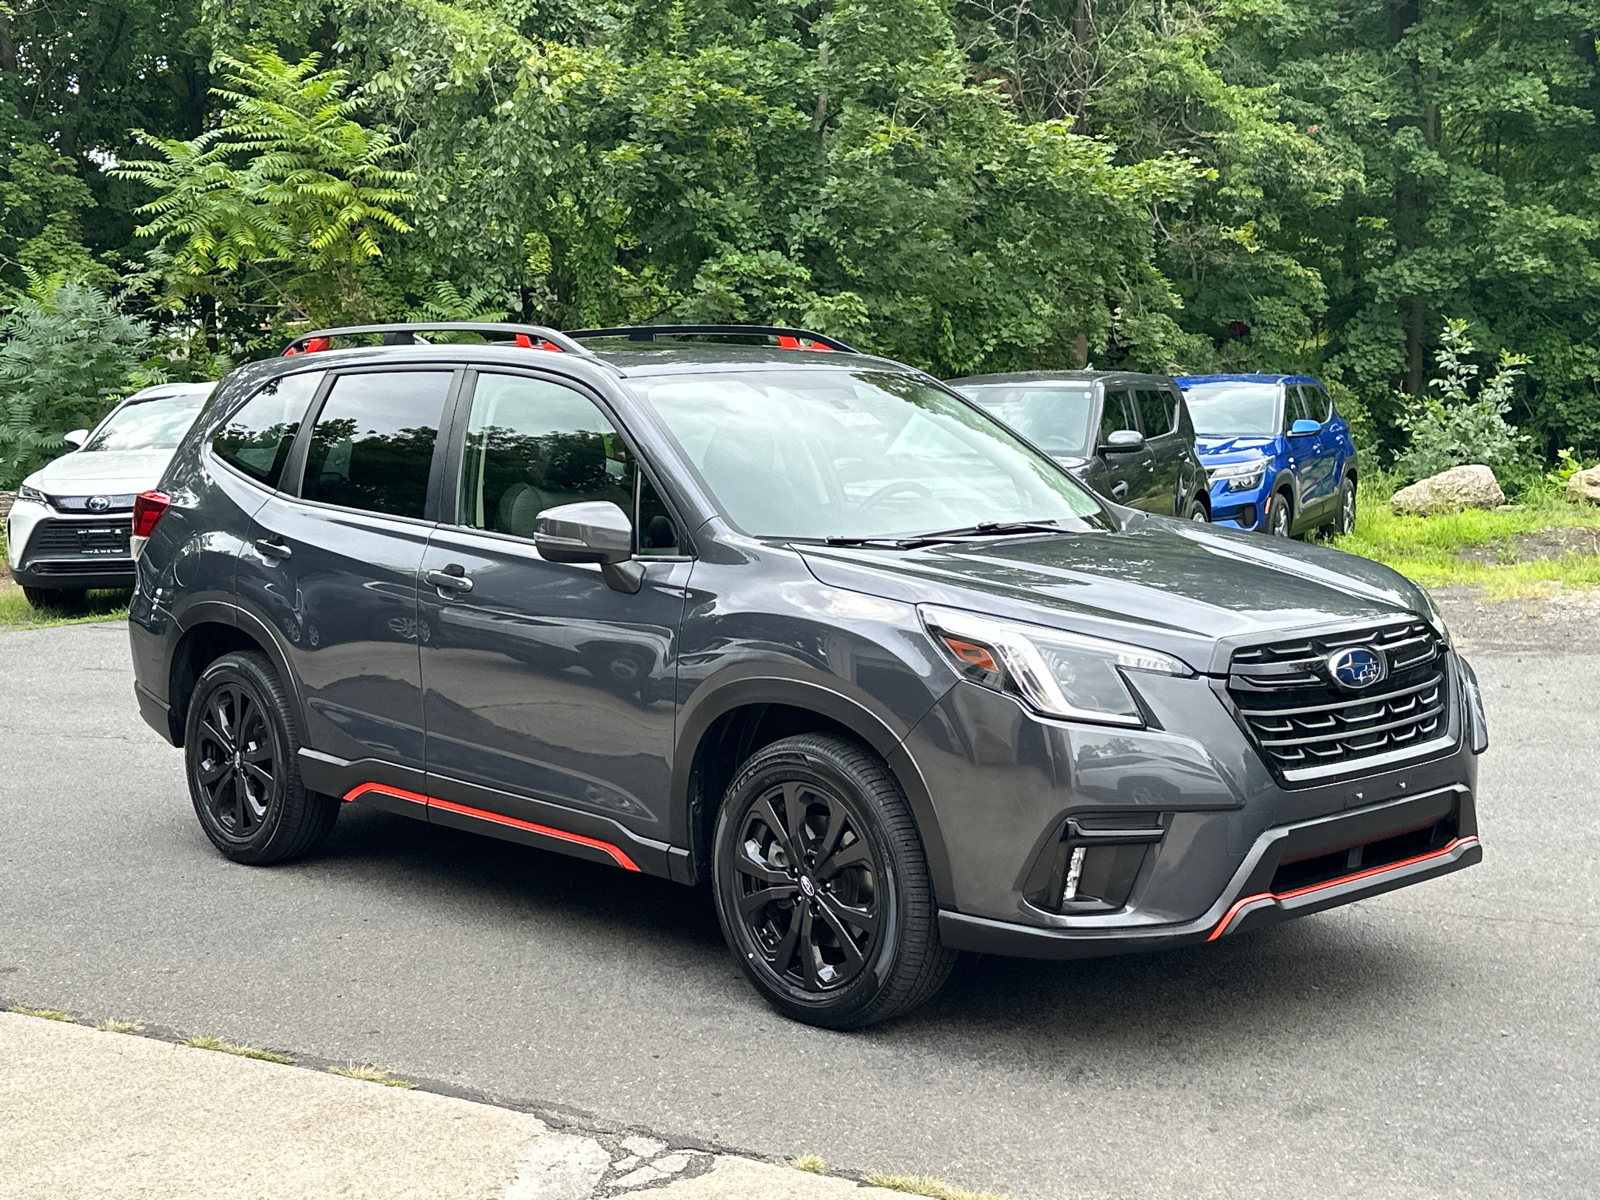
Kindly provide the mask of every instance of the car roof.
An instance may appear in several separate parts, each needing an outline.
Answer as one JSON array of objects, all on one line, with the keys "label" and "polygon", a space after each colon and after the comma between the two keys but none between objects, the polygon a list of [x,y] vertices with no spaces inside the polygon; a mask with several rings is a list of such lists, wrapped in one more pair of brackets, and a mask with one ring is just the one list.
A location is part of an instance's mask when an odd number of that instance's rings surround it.
[{"label": "car roof", "polygon": [[123,403],[133,403],[181,397],[204,396],[209,394],[217,385],[215,381],[185,382],[158,384],[141,389],[126,397]]},{"label": "car roof", "polygon": [[1297,383],[1313,384],[1321,386],[1320,381],[1312,377],[1300,375],[1259,373],[1220,373],[1214,374],[1176,376],[1176,381],[1180,387],[1186,388],[1196,384],[1235,382],[1248,382],[1278,384]]},{"label": "car roof", "polygon": [[1119,382],[1164,384],[1171,381],[1171,377],[1152,373],[1076,369],[1052,371],[1039,370],[1008,372],[954,378],[944,381],[951,387],[968,384],[981,385],[1034,382]]},{"label": "car roof", "polygon": [[903,363],[869,354],[786,349],[781,347],[714,344],[686,344],[643,347],[617,338],[616,349],[599,343],[586,354],[553,351],[504,343],[434,343],[344,347],[275,358],[251,364],[261,376],[299,369],[329,369],[395,363],[455,365],[477,363],[510,366],[557,366],[572,374],[602,373],[623,378],[673,374],[712,373],[731,370],[876,370],[932,378]]}]

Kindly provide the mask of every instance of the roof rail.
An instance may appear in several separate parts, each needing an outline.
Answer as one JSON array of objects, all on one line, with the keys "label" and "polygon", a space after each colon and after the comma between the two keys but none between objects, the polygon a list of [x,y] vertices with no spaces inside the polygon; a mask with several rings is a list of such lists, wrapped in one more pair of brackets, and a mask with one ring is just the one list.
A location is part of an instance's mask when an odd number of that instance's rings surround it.
[{"label": "roof rail", "polygon": [[[575,339],[611,337],[624,337],[633,342],[653,342],[657,336],[734,335],[763,335],[777,338],[780,348],[858,354],[857,350],[846,343],[819,333],[797,328],[736,324],[732,325],[641,325],[568,331],[565,336]],[[810,342],[810,346],[801,346],[801,341]]]},{"label": "roof rail", "polygon": [[497,333],[512,337],[518,346],[578,354],[592,358],[594,353],[562,332],[543,326],[495,322],[424,321],[417,322],[367,325],[316,330],[295,336],[284,351],[285,356],[330,350],[334,337],[363,334],[383,334],[383,345],[405,345],[422,341],[415,334],[426,331]]}]

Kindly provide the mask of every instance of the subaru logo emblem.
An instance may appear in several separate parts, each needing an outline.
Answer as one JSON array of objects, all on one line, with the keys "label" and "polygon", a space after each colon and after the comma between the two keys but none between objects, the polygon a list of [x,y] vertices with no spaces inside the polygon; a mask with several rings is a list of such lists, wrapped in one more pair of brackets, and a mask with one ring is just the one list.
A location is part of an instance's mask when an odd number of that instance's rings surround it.
[{"label": "subaru logo emblem", "polygon": [[1384,656],[1376,650],[1366,646],[1359,646],[1339,650],[1329,655],[1326,661],[1331,678],[1341,687],[1347,690],[1361,690],[1372,686],[1384,680],[1388,673],[1388,665]]},{"label": "subaru logo emblem", "polygon": [[86,506],[88,510],[96,512],[103,512],[109,509],[111,503],[110,498],[104,495],[97,495],[89,497]]},{"label": "subaru logo emblem", "polygon": [[801,876],[800,881],[800,887],[807,897],[812,897],[815,893],[815,887],[812,880],[809,877]]}]

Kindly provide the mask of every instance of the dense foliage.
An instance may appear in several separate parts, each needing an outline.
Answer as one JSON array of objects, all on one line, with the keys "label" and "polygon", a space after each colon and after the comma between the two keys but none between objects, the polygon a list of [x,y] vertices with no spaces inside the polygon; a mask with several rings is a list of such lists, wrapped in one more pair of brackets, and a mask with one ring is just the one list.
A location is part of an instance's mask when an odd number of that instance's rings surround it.
[{"label": "dense foliage", "polygon": [[41,0],[0,14],[0,285],[20,294],[32,273],[73,279],[153,324],[171,372],[201,375],[279,345],[285,325],[310,320],[508,315],[566,325],[681,318],[803,323],[946,374],[1088,362],[1167,369],[1305,370],[1326,377],[1383,458],[1411,471],[1494,442],[1510,462],[1600,448],[1600,94],[1595,46],[1600,0],[696,0],[105,0],[88,7]]}]

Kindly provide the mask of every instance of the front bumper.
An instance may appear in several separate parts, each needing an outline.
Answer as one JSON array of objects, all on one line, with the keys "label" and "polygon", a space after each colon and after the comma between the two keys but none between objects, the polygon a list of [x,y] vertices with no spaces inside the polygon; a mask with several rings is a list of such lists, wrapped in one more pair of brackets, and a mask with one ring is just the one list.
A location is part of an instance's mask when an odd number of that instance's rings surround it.
[{"label": "front bumper", "polygon": [[[1465,688],[1453,657],[1449,729],[1441,747],[1406,761],[1363,767],[1358,759],[1335,778],[1296,783],[1277,780],[1208,679],[1138,675],[1138,690],[1151,716],[1149,729],[1129,730],[1039,719],[1010,698],[970,683],[958,684],[909,735],[903,748],[925,782],[951,866],[940,891],[942,937],[951,948],[1037,957],[1078,957],[1203,942],[1247,928],[1345,903],[1465,867],[1480,860],[1474,800],[1477,764],[1466,739]],[[1089,846],[1082,876],[1089,877],[1097,842],[1108,835],[1138,844],[1117,859],[1123,882],[1106,903],[1068,903],[1061,888],[1064,847]]]},{"label": "front bumper", "polygon": [[22,586],[53,589],[132,588],[136,569],[130,551],[130,513],[110,512],[103,514],[65,515],[30,501],[17,501],[8,517],[7,542],[11,573]]},{"label": "front bumper", "polygon": [[1272,492],[1271,471],[1262,483],[1250,491],[1230,491],[1225,480],[1211,484],[1209,491],[1211,523],[1253,531],[1264,527],[1267,502]]}]

